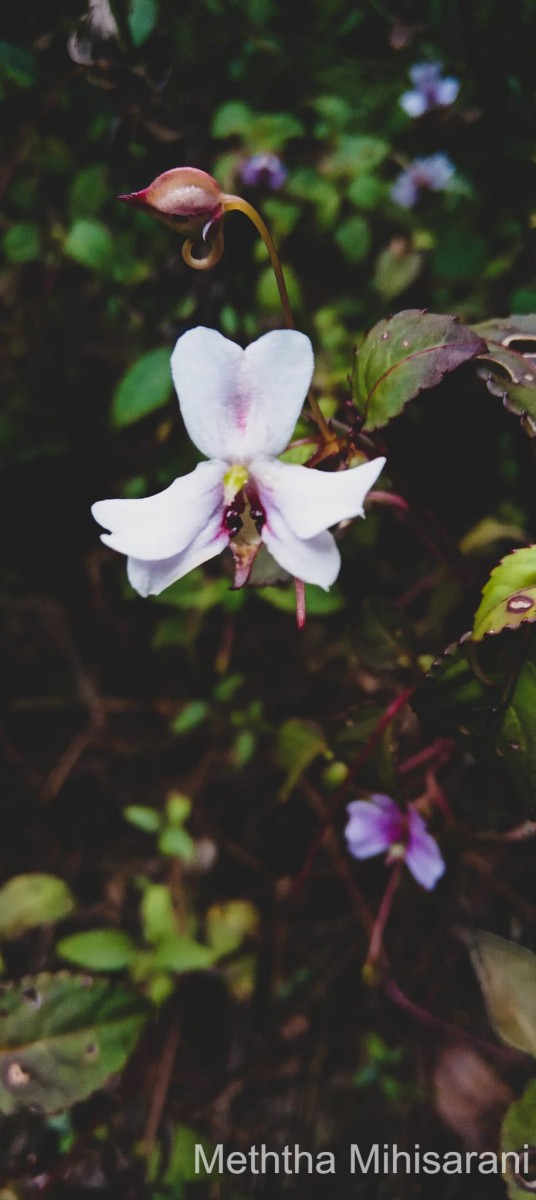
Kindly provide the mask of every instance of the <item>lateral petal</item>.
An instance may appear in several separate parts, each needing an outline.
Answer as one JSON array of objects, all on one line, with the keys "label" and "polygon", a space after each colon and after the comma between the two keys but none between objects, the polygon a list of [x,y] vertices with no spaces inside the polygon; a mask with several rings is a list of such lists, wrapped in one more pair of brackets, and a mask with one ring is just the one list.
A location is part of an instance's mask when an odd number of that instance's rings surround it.
[{"label": "lateral petal", "polygon": [[200,463],[194,471],[177,479],[165,490],[153,496],[141,499],[117,499],[98,501],[92,507],[92,513],[97,522],[112,532],[101,535],[101,540],[113,549],[136,558],[151,561],[166,559],[183,551],[204,529],[216,511],[223,515],[223,476],[226,465],[221,462]]},{"label": "lateral petal", "polygon": [[271,554],[278,564],[295,577],[307,583],[316,584],[327,590],[333,584],[339,573],[341,563],[340,554],[334,539],[330,533],[323,532],[310,539],[301,539],[293,533],[277,510],[273,509],[267,516],[266,523],[262,528],[261,537]]},{"label": "lateral petal", "polygon": [[129,556],[127,563],[127,574],[132,587],[142,596],[157,595],[172,584],[203,563],[211,559],[223,551],[229,545],[229,535],[221,529],[221,523],[219,515],[213,520],[185,550],[169,558],[153,560],[141,560]]},{"label": "lateral petal", "polygon": [[289,441],[307,393],[314,367],[312,345],[304,334],[290,330],[271,331],[244,349],[212,329],[198,327],[179,337],[171,358],[172,374],[186,428],[194,444],[209,457],[223,458],[228,462],[247,462],[254,456],[267,456],[279,454]]},{"label": "lateral petal", "polygon": [[378,458],[370,462],[339,472],[330,473],[297,465],[282,463],[276,460],[266,462],[255,460],[249,468],[258,488],[260,501],[267,512],[272,508],[277,509],[290,530],[300,538],[310,539],[342,520],[364,515],[363,505],[366,495],[377,479],[385,463],[385,458]]}]

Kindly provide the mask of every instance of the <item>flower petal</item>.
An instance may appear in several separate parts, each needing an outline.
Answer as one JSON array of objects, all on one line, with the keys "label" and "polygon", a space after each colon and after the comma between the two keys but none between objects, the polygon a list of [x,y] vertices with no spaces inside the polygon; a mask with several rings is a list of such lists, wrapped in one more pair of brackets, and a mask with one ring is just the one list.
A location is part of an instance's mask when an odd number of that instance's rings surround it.
[{"label": "flower petal", "polygon": [[422,818],[415,810],[410,809],[409,818],[410,835],[408,847],[406,853],[406,864],[418,883],[428,890],[433,889],[438,880],[444,872],[445,864],[439,848],[433,836],[429,834]]},{"label": "flower petal", "polygon": [[344,471],[330,473],[297,465],[284,463],[274,460],[268,462],[254,461],[249,468],[258,488],[260,501],[268,515],[273,507],[277,510],[290,530],[300,538],[311,539],[339,521],[363,515],[363,503],[367,493],[376,481],[385,463],[385,458],[379,458]]},{"label": "flower petal", "polygon": [[309,539],[300,539],[290,529],[279,512],[274,508],[269,512],[261,533],[262,540],[277,563],[292,575],[307,583],[316,584],[327,590],[338,576],[341,563],[340,554],[334,539],[330,533],[324,532]]},{"label": "flower petal", "polygon": [[99,524],[111,530],[109,534],[101,534],[101,540],[113,549],[136,558],[151,561],[166,559],[182,551],[197,537],[217,511],[223,516],[223,475],[227,466],[221,462],[200,463],[193,472],[177,479],[164,491],[148,498],[138,499],[116,499],[100,501],[92,505],[92,514]]},{"label": "flower petal", "polygon": [[437,93],[436,104],[446,106],[452,104],[456,99],[460,90],[460,81],[453,77],[448,77],[438,81],[437,87]]},{"label": "flower petal", "polygon": [[401,94],[399,101],[401,106],[409,117],[416,118],[422,116],[427,110],[429,106],[426,96],[419,91],[413,90]]},{"label": "flower petal", "polygon": [[350,853],[357,858],[369,857],[388,849],[399,838],[401,814],[395,803],[387,797],[380,798],[388,801],[388,806],[368,801],[354,801],[348,805],[349,820],[345,830],[345,835]]},{"label": "flower petal", "polygon": [[142,560],[132,557],[128,557],[127,568],[128,577],[132,587],[142,596],[156,595],[201,564],[211,559],[223,551],[229,543],[229,536],[221,527],[220,513],[209,523],[187,548],[178,554],[165,559],[149,560]]},{"label": "flower petal", "polygon": [[229,462],[247,462],[254,456],[267,456],[279,454],[289,441],[307,393],[314,367],[312,346],[308,338],[298,331],[280,330],[269,332],[244,350],[212,329],[197,327],[179,338],[171,358],[172,374],[186,428],[194,444],[209,457],[223,458]]}]

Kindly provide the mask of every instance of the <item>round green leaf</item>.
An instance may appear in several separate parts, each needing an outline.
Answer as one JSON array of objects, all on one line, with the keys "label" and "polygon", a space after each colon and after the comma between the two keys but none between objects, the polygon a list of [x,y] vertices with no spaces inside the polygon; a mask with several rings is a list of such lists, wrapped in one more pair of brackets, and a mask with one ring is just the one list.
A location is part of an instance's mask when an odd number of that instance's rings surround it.
[{"label": "round green leaf", "polygon": [[103,271],[107,273],[114,256],[114,242],[111,232],[103,223],[97,220],[88,218],[80,218],[74,222],[64,244],[64,253],[81,265],[98,272]]},{"label": "round green leaf", "polygon": [[137,953],[137,947],[130,937],[123,931],[118,929],[102,929],[77,933],[63,938],[56,947],[58,954],[69,961],[91,970],[104,971],[121,970],[133,962]]},{"label": "round green leaf", "polygon": [[29,873],[12,878],[0,888],[0,938],[8,939],[17,937],[27,929],[61,920],[73,911],[75,904],[71,891],[61,879],[51,875],[35,873]]},{"label": "round green leaf", "polygon": [[502,1041],[536,1058],[536,956],[523,947],[486,931],[478,931],[471,935],[470,944],[471,958],[483,992],[491,1024]]},{"label": "round green leaf", "polygon": [[54,1113],[83,1099],[102,1086],[111,1075],[121,1069],[136,1043],[149,1013],[147,1003],[138,995],[125,987],[106,980],[74,976],[63,972],[56,975],[45,974],[22,980],[20,984],[7,986],[0,991],[0,1109],[6,1115],[23,1106],[34,1106],[46,1113]]},{"label": "round green leaf", "polygon": [[137,421],[163,406],[170,397],[172,388],[169,350],[161,348],[143,355],[131,366],[121,380],[115,392],[112,410],[112,422],[115,427],[124,427]]},{"label": "round green leaf", "polygon": [[204,970],[213,965],[216,956],[214,950],[187,937],[176,934],[162,940],[158,945],[155,951],[155,960],[158,966],[177,973],[184,973],[193,971]]},{"label": "round green leaf", "polygon": [[367,336],[357,356],[353,383],[356,406],[365,419],[365,427],[370,430],[381,427],[400,414],[407,403],[422,391],[436,386],[447,374],[485,350],[485,342],[453,316],[433,314],[416,310],[405,310],[377,324]]},{"label": "round green leaf", "polygon": [[35,224],[28,222],[21,222],[13,225],[5,232],[3,239],[3,246],[7,259],[13,263],[23,263],[33,261],[39,258],[40,252],[40,242],[39,229]]}]

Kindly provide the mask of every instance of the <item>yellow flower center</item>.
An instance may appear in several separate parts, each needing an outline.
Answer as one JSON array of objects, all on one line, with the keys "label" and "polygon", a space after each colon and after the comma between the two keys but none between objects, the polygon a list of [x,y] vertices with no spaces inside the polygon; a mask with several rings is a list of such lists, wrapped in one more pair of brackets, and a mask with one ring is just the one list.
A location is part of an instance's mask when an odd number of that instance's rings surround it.
[{"label": "yellow flower center", "polygon": [[224,490],[224,497],[226,505],[232,504],[238,493],[242,490],[249,480],[249,473],[246,467],[240,464],[233,464],[226,473],[223,478]]}]

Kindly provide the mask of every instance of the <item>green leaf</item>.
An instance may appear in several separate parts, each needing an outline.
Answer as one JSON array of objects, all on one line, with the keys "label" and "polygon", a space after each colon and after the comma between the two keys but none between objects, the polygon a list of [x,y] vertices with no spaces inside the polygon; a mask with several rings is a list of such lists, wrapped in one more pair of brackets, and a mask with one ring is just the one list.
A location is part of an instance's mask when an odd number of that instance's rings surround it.
[{"label": "green leaf", "polygon": [[212,905],[207,912],[206,921],[206,930],[208,941],[218,957],[222,957],[234,951],[241,945],[245,938],[255,934],[259,926],[259,915],[257,909],[248,901],[238,899]]},{"label": "green leaf", "polygon": [[217,138],[226,138],[230,136],[245,134],[250,126],[252,119],[252,113],[249,106],[239,101],[231,101],[221,106],[217,112],[212,125],[212,135]]},{"label": "green leaf", "polygon": [[516,792],[528,816],[533,817],[536,811],[536,740],[534,736],[534,712],[536,708],[536,644],[525,645],[519,634],[506,632],[499,637],[487,639],[477,645],[465,637],[461,644],[449,647],[441,659],[434,663],[412,700],[412,705],[427,728],[437,735],[465,735],[472,751],[493,769],[499,756],[515,787]]},{"label": "green leaf", "polygon": [[190,816],[192,808],[192,802],[190,798],[182,793],[176,792],[171,792],[166,799],[166,818],[170,825],[177,826],[182,826],[185,820]]},{"label": "green leaf", "polygon": [[[526,1146],[532,1147],[534,1143],[534,1133],[536,1126],[536,1078],[528,1084],[520,1099],[511,1105],[504,1119],[502,1129],[502,1143],[501,1148],[504,1153],[512,1152],[522,1155]],[[506,1176],[507,1189],[510,1200],[526,1200],[529,1189],[523,1187],[517,1183],[513,1172],[508,1170]],[[527,1181],[530,1182],[530,1166]],[[519,1166],[524,1166],[522,1157]]]},{"label": "green leaf", "polygon": [[482,592],[481,602],[475,615],[472,635],[474,641],[480,641],[488,634],[496,634],[507,628],[517,628],[523,623],[536,621],[536,545],[515,550],[504,558],[493,571]]},{"label": "green leaf", "polygon": [[102,274],[108,275],[114,258],[115,243],[110,230],[101,222],[95,219],[87,218],[79,218],[73,224],[65,240],[64,249],[65,254],[81,265]]},{"label": "green leaf", "polygon": [[137,953],[137,948],[130,936],[120,929],[96,929],[70,935],[60,940],[56,948],[58,954],[69,961],[90,970],[103,971],[121,970],[133,962]]},{"label": "green leaf", "polygon": [[123,811],[123,815],[128,822],[137,828],[147,833],[156,833],[161,828],[162,820],[161,815],[153,809],[148,807],[138,805],[126,806]]},{"label": "green leaf", "polygon": [[486,340],[486,349],[481,356],[483,360],[491,363],[493,367],[482,369],[479,373],[484,380],[489,391],[502,399],[509,411],[520,415],[526,432],[532,437],[536,436],[536,313],[489,321],[473,327],[476,333]]},{"label": "green leaf", "polygon": [[70,914],[75,906],[75,900],[69,888],[60,878],[48,874],[31,873],[13,877],[0,888],[0,938],[8,940],[16,937],[28,929],[61,920]]},{"label": "green leaf", "polygon": [[373,279],[374,286],[383,298],[390,300],[406,290],[414,282],[421,272],[424,260],[422,253],[415,249],[404,239],[394,239],[379,254],[375,264]]},{"label": "green leaf", "polygon": [[165,405],[172,391],[169,350],[161,348],[143,355],[129,368],[121,380],[115,392],[111,414],[112,424],[117,428],[125,427],[141,419]]},{"label": "green leaf", "polygon": [[314,760],[321,755],[328,760],[332,755],[319,728],[315,725],[299,718],[290,718],[281,727],[278,733],[275,755],[277,764],[285,770],[286,778],[278,797],[283,801],[287,801],[303,773]]},{"label": "green leaf", "polygon": [[164,939],[158,944],[155,954],[155,960],[158,966],[172,971],[177,974],[207,969],[214,964],[216,957],[214,950],[185,936],[175,934]]},{"label": "green leaf", "polygon": [[418,310],[406,310],[378,323],[368,335],[357,355],[353,382],[355,404],[365,420],[365,427],[370,430],[381,427],[400,414],[407,403],[424,390],[437,386],[446,375],[483,351],[485,344],[474,332],[462,324],[457,317],[429,313]]},{"label": "green leaf", "polygon": [[364,664],[374,670],[406,670],[416,663],[416,653],[410,628],[400,607],[382,596],[370,596],[362,603],[357,616],[353,638],[360,657]]},{"label": "green leaf", "polygon": [[346,258],[351,262],[360,262],[368,255],[371,245],[371,234],[369,222],[363,217],[357,214],[338,224],[335,235],[335,239]]},{"label": "green leaf", "polygon": [[486,931],[478,931],[470,936],[469,947],[472,962],[482,988],[490,1022],[499,1038],[508,1045],[536,1057],[536,956],[523,947]]},{"label": "green leaf", "polygon": [[178,715],[171,721],[171,730],[176,735],[182,735],[196,728],[206,720],[210,713],[210,706],[206,701],[200,700],[192,700],[183,707]]},{"label": "green leaf", "polygon": [[195,844],[191,836],[185,829],[181,828],[168,827],[164,829],[160,835],[158,846],[160,853],[169,856],[178,858],[187,863],[191,862],[195,856]]},{"label": "green leaf", "polygon": [[166,938],[173,938],[177,933],[177,923],[170,890],[165,884],[158,884],[146,883],[144,887],[140,911],[143,929],[143,934],[146,941],[152,944],[158,944]]},{"label": "green leaf", "polygon": [[134,1048],[148,1015],[148,1006],[142,998],[125,987],[106,980],[74,976],[63,972],[56,975],[40,975],[0,989],[0,1110],[7,1115],[22,1106],[34,1106],[47,1113],[54,1113],[84,1099],[104,1084],[110,1076],[121,1069]]},{"label": "green leaf", "polygon": [[141,46],[148,38],[153,31],[158,19],[158,8],[156,0],[130,0],[128,15],[128,24],[133,43],[137,47]]},{"label": "green leaf", "polygon": [[28,88],[33,87],[36,81],[37,68],[37,60],[35,51],[0,40],[0,78],[13,83],[22,88]]},{"label": "green leaf", "polygon": [[40,257],[40,236],[38,226],[28,222],[22,222],[12,225],[3,236],[2,242],[6,258],[13,263],[23,263],[33,261]]},{"label": "green leaf", "polygon": [[344,135],[338,141],[337,149],[329,160],[330,173],[354,175],[369,174],[377,168],[385,159],[389,151],[389,144],[382,139],[366,135],[362,136]]}]

